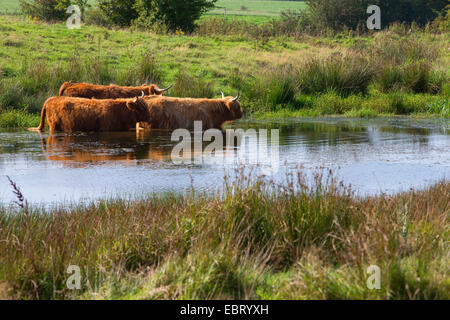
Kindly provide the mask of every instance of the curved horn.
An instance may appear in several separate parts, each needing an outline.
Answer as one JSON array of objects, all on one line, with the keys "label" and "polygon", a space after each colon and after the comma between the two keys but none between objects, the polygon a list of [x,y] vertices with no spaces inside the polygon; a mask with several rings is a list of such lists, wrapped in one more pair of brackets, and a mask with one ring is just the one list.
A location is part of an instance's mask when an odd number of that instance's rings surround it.
[{"label": "curved horn", "polygon": [[141,98],[140,96],[141,99],[144,98],[145,94],[144,95],[144,91],[140,91],[142,92]]},{"label": "curved horn", "polygon": [[167,91],[172,88],[173,85],[170,85],[170,86],[164,89],[161,89],[162,93],[163,92]]},{"label": "curved horn", "polygon": [[241,96],[240,91],[236,97],[231,100],[233,101],[238,101]]},{"label": "curved horn", "polygon": [[219,88],[219,90],[222,96],[222,99],[226,98],[225,97],[225,95],[221,88]]}]

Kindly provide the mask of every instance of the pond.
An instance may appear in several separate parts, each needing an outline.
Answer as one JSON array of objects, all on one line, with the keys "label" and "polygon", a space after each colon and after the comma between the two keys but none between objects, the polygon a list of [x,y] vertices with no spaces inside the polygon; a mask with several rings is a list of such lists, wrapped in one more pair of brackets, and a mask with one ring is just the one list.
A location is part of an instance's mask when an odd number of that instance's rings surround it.
[{"label": "pond", "polygon": [[[406,191],[412,188],[422,188],[441,180],[450,178],[450,119],[416,119],[397,117],[393,118],[361,119],[337,118],[309,118],[263,121],[239,121],[226,128],[252,129],[259,134],[256,140],[244,139],[212,154],[199,158],[196,149],[180,158],[175,159],[171,156],[175,146],[179,144],[180,139],[172,141],[171,132],[161,131],[79,134],[59,134],[39,133],[22,130],[0,130],[0,204],[11,205],[15,199],[7,175],[18,185],[28,202],[40,205],[94,200],[118,196],[124,198],[156,192],[169,191],[183,192],[193,189],[200,192],[215,190],[223,185],[224,177],[239,167],[256,168],[275,180],[285,181],[286,173],[300,168],[310,173],[327,168],[333,169],[335,176],[361,195]],[[211,142],[202,142],[199,150],[203,149]],[[258,153],[257,161],[251,161],[253,153]],[[263,139],[264,128],[268,130],[267,139]],[[192,134],[193,144],[199,140]],[[267,153],[260,153],[266,149]]]}]

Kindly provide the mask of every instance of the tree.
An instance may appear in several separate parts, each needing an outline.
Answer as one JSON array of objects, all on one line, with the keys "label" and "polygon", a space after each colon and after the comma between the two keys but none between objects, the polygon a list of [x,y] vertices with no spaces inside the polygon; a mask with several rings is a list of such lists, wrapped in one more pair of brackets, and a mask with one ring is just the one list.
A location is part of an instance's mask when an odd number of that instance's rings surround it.
[{"label": "tree", "polygon": [[135,7],[136,0],[99,0],[98,3],[99,8],[108,22],[114,25],[125,26],[130,26],[132,21],[138,18],[138,14]]},{"label": "tree", "polygon": [[357,28],[360,25],[364,25],[367,18],[366,10],[369,5],[378,5],[381,10],[381,17],[383,26],[386,26],[393,22],[405,22],[409,23],[414,22],[423,25],[433,20],[438,16],[438,12],[442,11],[448,3],[448,0],[352,0],[307,0],[309,9],[314,21],[320,26],[327,27],[337,30],[347,27],[353,29]]},{"label": "tree", "polygon": [[387,23],[395,22],[395,21],[412,23],[413,21],[421,25],[423,25],[435,19],[441,11],[445,8],[448,3],[448,0],[398,0],[394,1],[384,0],[378,0],[383,16]]},{"label": "tree", "polygon": [[355,28],[366,20],[366,8],[378,0],[308,0],[308,7],[315,23],[320,27],[327,27],[336,30],[342,29],[344,27]]},{"label": "tree", "polygon": [[162,24],[166,26],[168,30],[172,31],[181,30],[185,32],[189,32],[193,31],[195,27],[195,23],[203,13],[214,7],[214,3],[218,0],[136,0],[135,9],[139,14],[139,18],[136,20],[136,24],[147,27],[156,24]]},{"label": "tree", "polygon": [[43,21],[61,21],[67,19],[68,15],[66,12],[68,7],[71,5],[71,0],[20,0],[20,4],[22,12]]},{"label": "tree", "polygon": [[85,16],[86,9],[91,7],[90,3],[89,5],[89,0],[72,0],[72,4],[77,5],[79,6],[81,13],[81,17],[83,20],[84,22]]}]

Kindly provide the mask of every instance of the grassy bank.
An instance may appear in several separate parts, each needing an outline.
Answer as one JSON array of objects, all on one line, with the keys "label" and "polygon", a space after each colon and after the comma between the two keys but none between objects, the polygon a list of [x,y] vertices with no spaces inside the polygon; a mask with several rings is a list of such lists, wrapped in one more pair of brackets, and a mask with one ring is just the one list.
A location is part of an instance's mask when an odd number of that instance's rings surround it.
[{"label": "grassy bank", "polygon": [[[314,186],[306,187],[303,175],[289,176],[287,188],[274,188],[272,182],[259,179],[243,178],[216,195],[186,195],[165,194],[151,195],[139,201],[114,200],[65,209],[61,208],[48,211],[26,206],[18,211],[0,208],[0,297],[31,298],[84,298],[191,299],[214,298],[265,299],[368,299],[449,299],[449,243],[450,183],[441,182],[423,191],[413,191],[393,196],[384,195],[367,198],[356,198],[351,191],[328,179],[326,184],[319,175]],[[82,271],[82,289],[69,291],[66,286],[68,265],[78,265]],[[366,285],[368,275],[366,270],[372,264],[381,268],[381,289],[369,290]]]},{"label": "grassy bank", "polygon": [[395,92],[386,94],[378,92],[374,92],[365,96],[357,95],[342,97],[332,91],[331,93],[312,96],[305,96],[301,98],[300,103],[304,103],[303,108],[283,107],[279,106],[272,111],[266,112],[254,112],[251,117],[262,119],[271,119],[295,117],[311,117],[341,115],[348,117],[358,117],[362,118],[379,117],[379,116],[386,117],[398,115],[408,115],[420,117],[435,117],[450,118],[450,99],[444,96],[425,94],[409,94],[402,92]]},{"label": "grassy bank", "polygon": [[0,106],[3,112],[0,116],[0,125],[14,123],[4,118],[12,116],[4,110],[23,110],[37,115],[47,97],[56,95],[62,82],[70,80],[108,84],[131,85],[154,82],[162,86],[174,83],[174,87],[169,93],[174,96],[219,97],[218,87],[222,87],[228,95],[243,92],[242,105],[248,117],[266,117],[284,115],[334,115],[369,116],[393,114],[448,115],[450,90],[449,77],[450,54],[446,45],[449,41],[449,34],[416,29],[410,32],[399,26],[371,35],[358,36],[350,32],[312,37],[305,34],[295,37],[273,36],[260,31],[260,26],[251,23],[253,29],[247,28],[248,22],[234,23],[222,18],[204,18],[194,35],[162,35],[128,29],[109,29],[93,26],[85,26],[78,30],[68,30],[64,24],[49,24],[31,21],[23,17],[2,16],[0,23]]},{"label": "grassy bank", "polygon": [[25,110],[16,110],[12,109],[10,110],[5,110],[0,113],[0,128],[24,128],[35,127],[39,125],[40,121],[40,114],[32,114]]}]

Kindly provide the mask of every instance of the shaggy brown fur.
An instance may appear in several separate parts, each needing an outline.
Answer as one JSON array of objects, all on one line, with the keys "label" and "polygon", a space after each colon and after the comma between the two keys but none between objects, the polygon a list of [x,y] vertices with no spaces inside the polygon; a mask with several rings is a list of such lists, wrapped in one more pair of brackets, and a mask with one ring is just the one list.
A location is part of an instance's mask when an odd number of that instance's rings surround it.
[{"label": "shaggy brown fur", "polygon": [[159,129],[176,129],[180,128],[189,129],[194,129],[194,121],[202,121],[202,128],[205,130],[212,128],[222,129],[223,124],[228,121],[233,121],[242,117],[242,112],[240,103],[232,97],[226,97],[222,99],[204,99],[178,98],[159,96],[151,96],[149,97],[139,98],[135,99],[136,103],[147,107],[149,114],[149,120],[147,124],[142,123],[146,128]]},{"label": "shaggy brown fur", "polygon": [[137,122],[149,120],[148,115],[148,110],[140,104],[136,103],[137,99],[106,99],[104,100],[68,97],[52,97],[47,100],[42,108],[40,125],[36,128],[29,128],[33,131],[40,131],[44,129],[46,119],[49,126],[50,132],[56,131],[73,132],[123,131],[127,131],[131,128],[135,127]]},{"label": "shaggy brown fur", "polygon": [[161,95],[168,90],[160,89],[154,84],[148,85],[144,85],[136,87],[129,87],[113,85],[108,86],[85,83],[78,83],[66,82],[60,87],[59,96],[78,97],[84,98],[107,99],[130,98],[141,96],[142,92],[146,95]]}]

